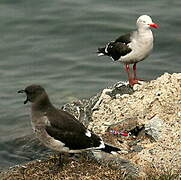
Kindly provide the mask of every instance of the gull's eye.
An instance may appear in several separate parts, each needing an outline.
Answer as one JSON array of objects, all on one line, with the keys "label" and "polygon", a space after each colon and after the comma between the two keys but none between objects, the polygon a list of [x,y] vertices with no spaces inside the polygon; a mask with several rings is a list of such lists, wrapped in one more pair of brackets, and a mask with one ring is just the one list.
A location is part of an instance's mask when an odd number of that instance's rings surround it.
[{"label": "gull's eye", "polygon": [[142,22],[145,23],[147,22],[143,20]]}]

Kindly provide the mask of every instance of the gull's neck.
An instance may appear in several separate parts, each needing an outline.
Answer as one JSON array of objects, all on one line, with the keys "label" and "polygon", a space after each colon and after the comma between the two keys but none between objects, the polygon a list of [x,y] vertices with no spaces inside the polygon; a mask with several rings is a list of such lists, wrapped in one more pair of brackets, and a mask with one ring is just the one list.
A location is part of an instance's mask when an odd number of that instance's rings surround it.
[{"label": "gull's neck", "polygon": [[32,110],[37,111],[42,111],[46,112],[48,109],[53,108],[53,106],[50,101],[47,94],[45,93],[44,93],[40,96],[39,97],[33,104],[32,102]]},{"label": "gull's neck", "polygon": [[138,35],[143,36],[147,36],[152,35],[152,32],[150,28],[140,27],[137,29]]}]

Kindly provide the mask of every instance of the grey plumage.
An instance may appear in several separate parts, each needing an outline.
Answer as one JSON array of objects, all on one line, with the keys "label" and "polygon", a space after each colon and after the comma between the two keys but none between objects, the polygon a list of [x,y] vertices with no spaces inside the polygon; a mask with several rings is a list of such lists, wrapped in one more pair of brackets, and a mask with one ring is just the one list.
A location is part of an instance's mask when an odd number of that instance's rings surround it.
[{"label": "grey plumage", "polygon": [[[121,62],[121,63],[125,64],[125,68],[128,75],[129,84],[132,85],[137,84],[140,79],[137,78],[136,71],[136,64],[141,61],[147,58],[151,52],[153,48],[153,36],[152,32],[150,28],[156,28],[160,27],[157,24],[153,23],[151,18],[147,15],[141,15],[137,20],[137,30],[119,37],[116,40],[106,44],[106,46],[99,48],[98,49],[97,54],[98,52],[98,56],[103,56],[101,55],[109,56],[112,60]],[[129,65],[134,63],[133,68],[134,74],[130,73],[130,69]]]},{"label": "grey plumage", "polygon": [[32,85],[27,87],[23,90],[17,91],[20,93],[26,93],[27,97],[24,102],[25,104],[29,101],[32,103],[31,106],[32,125],[35,132],[40,141],[46,146],[56,151],[61,152],[76,153],[88,150],[101,150],[110,153],[120,151],[120,149],[111,145],[105,144],[101,138],[89,130],[82,124],[72,115],[65,111],[56,109],[51,103],[45,89],[38,85]]}]

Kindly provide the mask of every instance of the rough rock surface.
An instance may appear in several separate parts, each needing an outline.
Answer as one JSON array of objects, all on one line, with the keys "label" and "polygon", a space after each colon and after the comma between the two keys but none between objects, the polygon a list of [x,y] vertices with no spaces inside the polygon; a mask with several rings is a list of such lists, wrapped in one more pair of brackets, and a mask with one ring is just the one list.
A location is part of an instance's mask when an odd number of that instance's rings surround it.
[{"label": "rough rock surface", "polygon": [[[150,165],[156,168],[172,169],[173,171],[181,168],[181,73],[177,73],[171,74],[166,73],[159,78],[148,83],[144,83],[141,85],[135,85],[134,88],[135,92],[131,95],[127,94],[122,95],[115,99],[104,93],[104,96],[101,96],[101,102],[97,110],[93,112],[92,119],[93,121],[89,124],[89,128],[95,132],[104,134],[110,125],[117,123],[120,123],[128,119],[132,119],[135,124],[136,121],[136,126],[145,126],[145,134],[149,135],[153,133],[152,139],[148,138],[144,138],[135,143],[143,148],[140,152],[134,153],[131,157],[127,155],[124,156],[143,169]],[[125,138],[118,138],[118,140],[123,142],[121,146],[125,147],[129,144],[127,140],[125,144]],[[114,143],[119,145],[118,141]]]},{"label": "rough rock surface", "polygon": [[[74,115],[87,127],[103,137],[104,141],[120,147],[123,150],[115,157],[110,157],[106,154],[96,153],[93,154],[96,160],[101,163],[100,167],[97,163],[88,162],[86,159],[78,161],[72,161],[61,171],[57,174],[57,178],[63,177],[63,179],[69,179],[72,175],[72,179],[90,176],[90,179],[103,179],[107,178],[120,179],[122,171],[126,170],[128,174],[135,175],[144,176],[151,168],[152,172],[159,171],[163,176],[165,171],[171,174],[176,173],[177,177],[172,179],[177,179],[181,178],[178,173],[181,168],[181,83],[181,73],[170,74],[166,73],[155,80],[140,85],[136,85],[132,88],[128,85],[120,82],[113,86],[105,89],[94,97],[88,100],[83,100],[65,105],[63,109],[68,111]],[[18,177],[15,179],[33,179],[35,174],[37,179],[42,179],[42,175],[47,179],[57,179],[48,172],[53,163],[51,157],[45,161],[37,161],[15,168],[7,172],[0,174],[0,178],[5,179],[14,179],[15,175]],[[114,169],[107,168],[103,165],[106,164]],[[26,152],[29,146],[25,146],[24,151]],[[41,152],[49,153],[46,149]],[[42,146],[37,145],[36,149]],[[32,140],[32,144],[37,141]],[[24,168],[23,173],[20,171]]]}]

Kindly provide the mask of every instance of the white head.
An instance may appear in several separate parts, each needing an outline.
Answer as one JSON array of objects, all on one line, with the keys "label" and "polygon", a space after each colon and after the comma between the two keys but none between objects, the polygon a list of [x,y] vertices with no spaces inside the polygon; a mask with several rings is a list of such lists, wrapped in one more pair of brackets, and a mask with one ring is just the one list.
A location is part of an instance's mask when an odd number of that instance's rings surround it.
[{"label": "white head", "polygon": [[151,27],[154,28],[159,28],[159,26],[157,24],[153,23],[151,17],[147,15],[142,15],[137,19],[137,23],[136,23],[138,27],[138,29],[147,29]]}]

